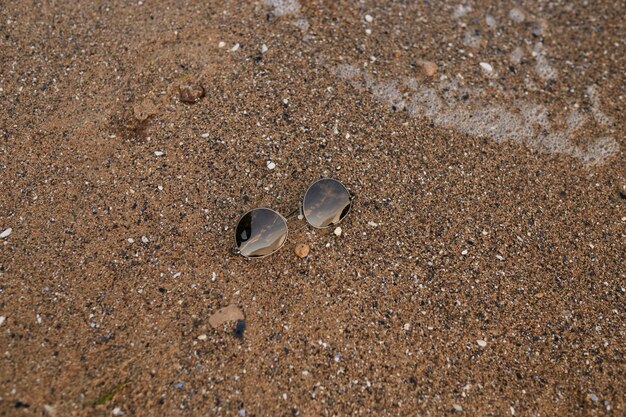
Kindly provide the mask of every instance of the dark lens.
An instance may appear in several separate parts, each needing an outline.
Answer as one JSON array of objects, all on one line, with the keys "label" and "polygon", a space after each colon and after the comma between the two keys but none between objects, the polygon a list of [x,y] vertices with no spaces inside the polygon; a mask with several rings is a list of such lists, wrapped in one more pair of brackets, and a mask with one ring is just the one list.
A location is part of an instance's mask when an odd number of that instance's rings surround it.
[{"label": "dark lens", "polygon": [[310,186],[305,195],[303,203],[303,208],[304,214],[308,222],[313,226],[319,228],[329,227],[338,223],[347,215],[351,205],[351,200],[350,195],[345,186],[337,180],[331,179],[323,179],[316,182]]},{"label": "dark lens", "polygon": [[246,257],[260,257],[269,255],[279,249],[285,241],[287,236],[287,225],[283,217],[274,211],[266,208],[257,208],[245,214],[240,220],[236,228],[236,244],[241,254]]}]

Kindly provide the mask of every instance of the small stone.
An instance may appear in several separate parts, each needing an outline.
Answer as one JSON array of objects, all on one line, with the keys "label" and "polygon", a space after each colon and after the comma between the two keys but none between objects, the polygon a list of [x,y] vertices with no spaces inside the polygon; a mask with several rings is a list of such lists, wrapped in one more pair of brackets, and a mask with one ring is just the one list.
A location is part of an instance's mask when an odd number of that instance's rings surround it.
[{"label": "small stone", "polygon": [[540,292],[534,295],[536,296],[534,297],[538,298],[542,298],[544,297],[544,293],[542,292]]},{"label": "small stone", "polygon": [[592,401],[596,402],[600,399],[594,394],[593,393],[590,397]]},{"label": "small stone", "polygon": [[136,241],[132,238],[129,238],[127,239],[128,243],[132,244]]},{"label": "small stone", "polygon": [[403,328],[405,331],[409,331],[410,329],[410,325],[409,323],[405,323],[403,327]]},{"label": "small stone", "polygon": [[158,109],[150,99],[147,98],[142,101],[137,103],[133,106],[133,112],[136,119],[140,121],[144,121],[158,112]]},{"label": "small stone", "polygon": [[142,236],[141,239],[142,242],[145,243],[149,243],[149,241],[148,237],[144,236]]},{"label": "small stone", "polygon": [[403,53],[399,50],[395,50],[393,53],[395,58],[397,59],[401,58],[402,54]]},{"label": "small stone", "polygon": [[224,48],[226,46],[225,42],[221,41],[218,43],[218,47],[220,48]]},{"label": "small stone", "polygon": [[466,250],[468,249],[464,250],[460,253],[465,256],[466,255],[468,254],[468,250]]},{"label": "small stone", "polygon": [[200,135],[201,137],[207,139],[205,138],[209,138],[210,134],[208,133],[204,133]]},{"label": "small stone", "polygon": [[429,61],[425,61],[423,62],[422,63],[422,67],[423,71],[426,76],[431,77],[435,75],[437,71],[437,65],[434,63]]},{"label": "small stone", "polygon": [[484,347],[483,348],[487,346],[487,342],[485,340],[479,339],[478,341],[477,339],[477,343],[480,347]]},{"label": "small stone", "polygon": [[44,411],[48,417],[56,417],[57,415],[57,411],[55,407],[53,406],[48,404],[44,404],[43,407]]},{"label": "small stone", "polygon": [[510,411],[512,416],[513,415],[514,417],[515,413],[515,410],[513,406],[510,406]]},{"label": "small stone", "polygon": [[209,317],[209,324],[214,328],[218,328],[227,322],[235,321],[244,319],[244,315],[242,310],[234,304],[232,304],[218,310],[214,314]]},{"label": "small stone", "polygon": [[479,64],[482,69],[485,73],[490,73],[493,71],[493,67],[488,63],[484,62],[480,62]]},{"label": "small stone", "polygon": [[154,152],[155,156],[159,157],[164,155],[165,154],[164,152],[159,150],[160,151],[156,151]]},{"label": "small stone", "polygon": [[368,225],[372,227],[377,227],[380,225],[377,223],[372,221],[368,221]]},{"label": "small stone", "polygon": [[267,52],[269,48],[268,47],[266,44],[262,44],[260,52],[263,53]]},{"label": "small stone", "polygon": [[245,408],[241,408],[238,413],[240,417],[245,417],[246,415],[246,410]]},{"label": "small stone", "polygon": [[372,16],[368,14],[369,15],[365,15],[365,20],[369,23],[373,22],[373,20],[374,20]]},{"label": "small stone", "polygon": [[453,407],[456,412],[461,412],[463,411],[463,407],[461,405],[457,404],[453,404]]},{"label": "small stone", "polygon": [[186,82],[179,87],[180,101],[189,104],[193,104],[197,102],[205,96],[205,91],[203,87],[199,84],[195,82]]},{"label": "small stone", "polygon": [[0,232],[0,238],[5,238],[12,234],[12,228],[8,227],[10,228],[5,229],[1,234]]},{"label": "small stone", "polygon": [[112,414],[115,416],[120,416],[124,415],[124,412],[118,407],[116,407],[112,410]]},{"label": "small stone", "polygon": [[202,341],[207,339],[207,335],[205,334],[201,334],[203,335],[199,335],[197,338],[198,340],[202,340]]},{"label": "small stone", "polygon": [[368,29],[365,30],[366,34],[367,36],[368,34],[368,36],[372,34],[372,30],[368,28]]},{"label": "small stone", "polygon": [[1,325],[5,322],[6,318],[5,316],[0,316],[0,325]]},{"label": "small stone", "polygon": [[230,50],[231,52],[235,52],[240,48],[240,44],[238,43],[236,43]]},{"label": "small stone", "polygon": [[303,258],[307,257],[310,251],[310,249],[309,245],[300,243],[296,245],[295,249],[295,253],[298,257]]},{"label": "small stone", "polygon": [[342,229],[341,227],[337,227],[334,231],[334,234],[339,237],[339,235],[340,237],[342,233]]},{"label": "small stone", "polygon": [[276,164],[273,162],[268,160],[266,163],[267,168],[271,170],[275,169],[276,168]]},{"label": "small stone", "polygon": [[504,260],[504,256],[503,258],[502,256],[498,254],[495,256],[498,260],[502,261]]},{"label": "small stone", "polygon": [[509,13],[509,17],[512,21],[516,23],[520,23],[524,21],[525,19],[525,15],[523,11],[517,8],[512,8]]}]

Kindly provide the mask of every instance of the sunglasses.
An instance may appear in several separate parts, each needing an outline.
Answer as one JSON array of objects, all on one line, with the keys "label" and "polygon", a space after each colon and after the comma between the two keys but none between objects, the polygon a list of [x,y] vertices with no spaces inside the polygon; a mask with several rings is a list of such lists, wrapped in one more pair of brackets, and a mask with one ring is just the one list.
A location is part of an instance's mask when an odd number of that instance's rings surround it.
[{"label": "sunglasses", "polygon": [[[286,241],[288,233],[287,219],[277,212],[268,208],[256,208],[247,212],[239,219],[235,231],[235,245],[234,252],[248,258],[259,258],[271,255],[280,249]],[[340,223],[349,211],[354,197],[341,182],[330,178],[323,178],[310,185],[305,194],[299,208],[286,217],[291,218],[294,214],[299,214],[299,219],[303,216],[310,225],[316,228],[328,228]]]}]

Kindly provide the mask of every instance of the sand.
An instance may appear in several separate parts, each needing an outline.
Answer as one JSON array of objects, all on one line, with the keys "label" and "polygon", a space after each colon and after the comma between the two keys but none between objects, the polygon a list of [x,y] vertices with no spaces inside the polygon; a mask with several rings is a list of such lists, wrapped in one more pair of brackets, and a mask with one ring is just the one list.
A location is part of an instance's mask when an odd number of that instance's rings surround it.
[{"label": "sand", "polygon": [[[82,416],[457,415],[529,416],[622,415],[626,412],[625,313],[626,272],[625,5],[621,2],[433,2],[269,0],[232,2],[85,1],[81,2],[3,2],[0,16],[0,416]],[[286,215],[297,207],[308,185],[321,177],[338,178],[357,196],[339,235],[291,219],[288,243],[272,257],[251,261],[232,253],[234,225],[241,214],[254,207],[270,207]],[[241,311],[215,329],[210,324],[211,315],[232,304]],[[304,259],[294,253],[297,243],[311,247]]]}]

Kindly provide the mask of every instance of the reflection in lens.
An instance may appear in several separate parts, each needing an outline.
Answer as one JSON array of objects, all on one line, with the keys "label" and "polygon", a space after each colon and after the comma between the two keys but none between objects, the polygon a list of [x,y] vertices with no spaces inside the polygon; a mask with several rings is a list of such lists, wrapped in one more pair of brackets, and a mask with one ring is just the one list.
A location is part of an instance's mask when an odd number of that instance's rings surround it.
[{"label": "reflection in lens", "polygon": [[236,245],[242,255],[246,257],[260,257],[269,255],[279,249],[285,241],[287,236],[287,225],[283,217],[274,211],[266,208],[257,208],[245,214],[240,220],[236,228]]},{"label": "reflection in lens", "polygon": [[304,214],[308,222],[313,226],[319,228],[329,227],[338,223],[343,219],[350,209],[351,203],[350,195],[344,185],[338,181],[333,179],[328,178],[319,180],[310,186],[305,195],[303,205]]}]

